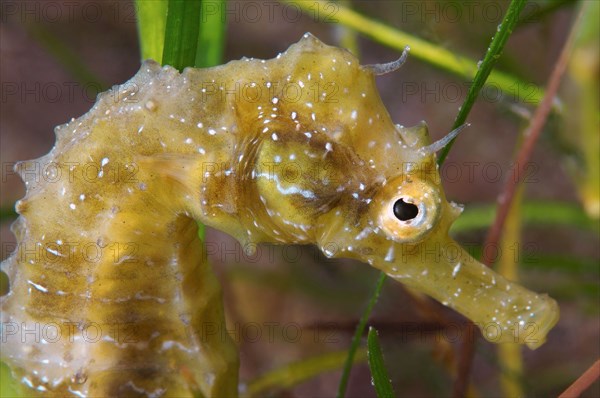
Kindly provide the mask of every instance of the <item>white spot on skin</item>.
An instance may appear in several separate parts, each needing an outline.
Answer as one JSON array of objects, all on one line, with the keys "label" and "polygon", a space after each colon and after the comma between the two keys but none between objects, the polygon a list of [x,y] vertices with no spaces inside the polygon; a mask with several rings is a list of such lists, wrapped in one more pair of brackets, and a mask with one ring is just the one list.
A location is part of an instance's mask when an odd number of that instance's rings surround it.
[{"label": "white spot on skin", "polygon": [[271,138],[272,136],[273,141],[277,141],[278,139],[278,135],[276,133],[272,133]]},{"label": "white spot on skin", "polygon": [[29,284],[35,288],[35,289],[45,293],[49,292],[48,291],[44,286],[37,284],[31,281],[28,281],[28,285]]},{"label": "white spot on skin", "polygon": [[390,246],[387,253],[385,257],[385,261],[390,262],[391,262],[395,259],[395,255],[394,246]]},{"label": "white spot on skin", "polygon": [[462,262],[458,262],[453,269],[452,276],[454,279],[460,270],[462,264],[460,263]]},{"label": "white spot on skin", "polygon": [[216,130],[212,129],[209,129],[208,132],[209,135],[214,135],[216,134]]},{"label": "white spot on skin", "polygon": [[279,100],[277,97],[275,97],[270,101],[274,104],[277,104]]},{"label": "white spot on skin", "polygon": [[357,118],[357,111],[355,110],[354,109],[351,113],[351,118],[352,120],[356,120]]},{"label": "white spot on skin", "polygon": [[297,116],[297,113],[296,112],[292,112],[291,115],[292,120],[295,120]]},{"label": "white spot on skin", "polygon": [[101,166],[104,166],[109,163],[109,158],[106,157],[102,159],[101,162]]},{"label": "white spot on skin", "polygon": [[371,228],[367,227],[366,227],[357,235],[355,239],[357,240],[361,240],[368,236],[371,232],[372,231]]},{"label": "white spot on skin", "polygon": [[72,203],[68,206],[73,210],[77,209],[76,208],[76,205],[73,203]]},{"label": "white spot on skin", "polygon": [[47,251],[52,254],[56,256],[63,257],[64,257],[60,252],[56,250],[49,247],[47,247],[46,250]]}]

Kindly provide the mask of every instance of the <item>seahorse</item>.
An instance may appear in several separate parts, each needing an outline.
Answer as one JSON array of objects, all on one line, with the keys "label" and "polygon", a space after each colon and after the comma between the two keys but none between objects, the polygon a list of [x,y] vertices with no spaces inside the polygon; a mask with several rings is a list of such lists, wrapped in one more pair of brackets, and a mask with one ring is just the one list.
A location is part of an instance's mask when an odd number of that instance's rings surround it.
[{"label": "seahorse", "polygon": [[488,341],[525,343],[533,349],[541,345],[558,318],[557,302],[509,281],[474,259],[449,237],[448,230],[463,208],[445,198],[434,154],[447,140],[431,144],[426,123],[408,128],[393,123],[376,90],[375,76],[398,65],[363,66],[346,50],[329,46],[309,34],[273,60],[245,59],[206,69],[187,68],[183,72],[146,60],[132,80],[100,95],[90,112],[56,128],[56,146],[43,158],[18,164],[16,168],[27,186],[27,195],[15,205],[20,216],[12,227],[18,243],[15,253],[1,264],[10,281],[10,290],[2,299],[2,358],[30,392],[46,396],[237,396],[238,355],[230,338],[202,336],[201,325],[224,322],[220,288],[202,252],[196,221],[231,234],[251,251],[258,243],[316,244],[326,256],[355,258],[455,309],[478,324]]}]

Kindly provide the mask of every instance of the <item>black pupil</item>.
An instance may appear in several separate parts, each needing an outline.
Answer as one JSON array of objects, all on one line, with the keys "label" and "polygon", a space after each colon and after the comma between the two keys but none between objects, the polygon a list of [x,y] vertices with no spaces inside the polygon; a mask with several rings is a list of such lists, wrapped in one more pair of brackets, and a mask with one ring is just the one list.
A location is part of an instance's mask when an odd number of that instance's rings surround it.
[{"label": "black pupil", "polygon": [[413,219],[417,216],[418,212],[418,207],[413,204],[405,202],[403,199],[398,199],[394,204],[393,208],[394,214],[399,220],[403,221],[407,221]]}]

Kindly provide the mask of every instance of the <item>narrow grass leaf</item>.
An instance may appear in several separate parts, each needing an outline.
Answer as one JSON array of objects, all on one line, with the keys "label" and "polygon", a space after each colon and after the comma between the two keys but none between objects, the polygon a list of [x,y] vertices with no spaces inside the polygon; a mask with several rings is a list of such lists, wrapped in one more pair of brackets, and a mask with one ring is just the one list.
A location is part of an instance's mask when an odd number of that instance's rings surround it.
[{"label": "narrow grass leaf", "polygon": [[181,71],[186,67],[195,65],[198,42],[198,37],[200,29],[201,1],[197,0],[169,0],[168,6],[164,46],[163,52],[162,63],[166,65],[170,65]]},{"label": "narrow grass leaf", "polygon": [[225,41],[226,25],[225,14],[218,11],[226,9],[226,0],[219,0],[207,3],[201,8],[202,12],[200,18],[197,50],[195,59],[194,66],[199,67],[209,67],[222,63],[223,52]]},{"label": "narrow grass leaf", "polygon": [[[512,33],[514,28],[518,21],[520,13],[525,5],[526,0],[512,0],[501,24],[498,28],[497,34],[493,37],[484,58],[478,66],[477,72],[470,87],[465,100],[462,105],[450,131],[464,124],[480,92],[491,73],[498,59],[501,55],[505,45]],[[438,158],[438,164],[442,165],[448,154],[455,140],[454,139],[440,151]]]},{"label": "narrow grass leaf", "polygon": [[[520,281],[519,264],[519,255],[507,255],[518,248],[522,240],[522,235],[523,219],[522,214],[524,191],[524,186],[522,183],[517,190],[505,224],[504,232],[501,239],[499,249],[505,254],[500,256],[496,264],[496,269],[498,273],[509,280],[517,283]],[[500,344],[497,349],[498,355],[498,362],[502,371],[499,376],[502,395],[508,397],[518,397],[525,396],[524,392],[523,377],[523,364],[522,349],[521,344],[514,343]],[[522,145],[523,137],[522,133],[517,142],[516,149]]]},{"label": "narrow grass leaf", "polygon": [[369,329],[367,341],[368,349],[368,362],[372,378],[372,382],[375,388],[378,398],[392,398],[395,396],[391,382],[384,361],[377,332],[374,328],[370,327]]},{"label": "narrow grass leaf", "polygon": [[165,28],[166,24],[168,0],[136,0],[137,22],[138,33],[141,56],[141,60],[152,59],[158,62],[162,62],[163,51],[165,38]]},{"label": "narrow grass leaf", "polygon": [[373,309],[377,301],[386,278],[385,273],[381,272],[379,275],[375,288],[371,296],[366,309],[365,309],[358,324],[350,346],[338,389],[337,397],[340,398],[344,397],[346,391],[355,354],[358,348],[368,320]]},{"label": "narrow grass leaf", "polygon": [[[578,204],[554,201],[527,201],[523,203],[522,212],[522,222],[528,226],[544,226],[571,227],[598,233],[598,223],[589,218],[585,211]],[[454,223],[451,228],[451,233],[461,233],[475,230],[488,228],[493,222],[495,218],[496,206],[490,204],[488,205],[476,205],[468,206],[458,219]]]}]

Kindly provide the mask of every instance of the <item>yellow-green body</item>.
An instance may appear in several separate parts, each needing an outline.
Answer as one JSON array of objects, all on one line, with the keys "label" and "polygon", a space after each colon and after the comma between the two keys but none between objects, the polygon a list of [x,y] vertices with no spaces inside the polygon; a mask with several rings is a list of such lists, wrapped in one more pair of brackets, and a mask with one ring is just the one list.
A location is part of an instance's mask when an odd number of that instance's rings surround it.
[{"label": "yellow-green body", "polygon": [[[203,256],[196,230],[196,220],[233,235],[250,251],[259,243],[316,244],[327,256],[356,258],[386,272],[391,277],[428,294],[478,323],[490,341],[514,341],[538,347],[559,316],[555,301],[512,284],[472,258],[448,237],[448,230],[461,208],[445,200],[425,124],[408,129],[393,124],[376,91],[373,72],[350,54],[307,35],[285,53],[269,61],[243,59],[213,68],[178,71],[148,61],[128,83],[101,95],[90,112],[56,129],[57,145],[46,157],[20,164],[18,168],[27,185],[27,195],[16,206],[21,216],[13,227],[19,243],[16,252],[1,265],[11,280],[11,292],[1,300],[3,329],[2,358],[23,382],[42,395],[119,396],[236,396],[238,357],[231,339],[201,333],[207,325],[219,325],[224,321],[219,286]],[[62,335],[56,342],[23,340],[22,328],[58,324]],[[418,215],[404,221],[395,218],[392,208],[400,197],[418,208]],[[98,325],[102,338],[92,342],[90,325]],[[115,338],[109,328],[126,329]]]}]

